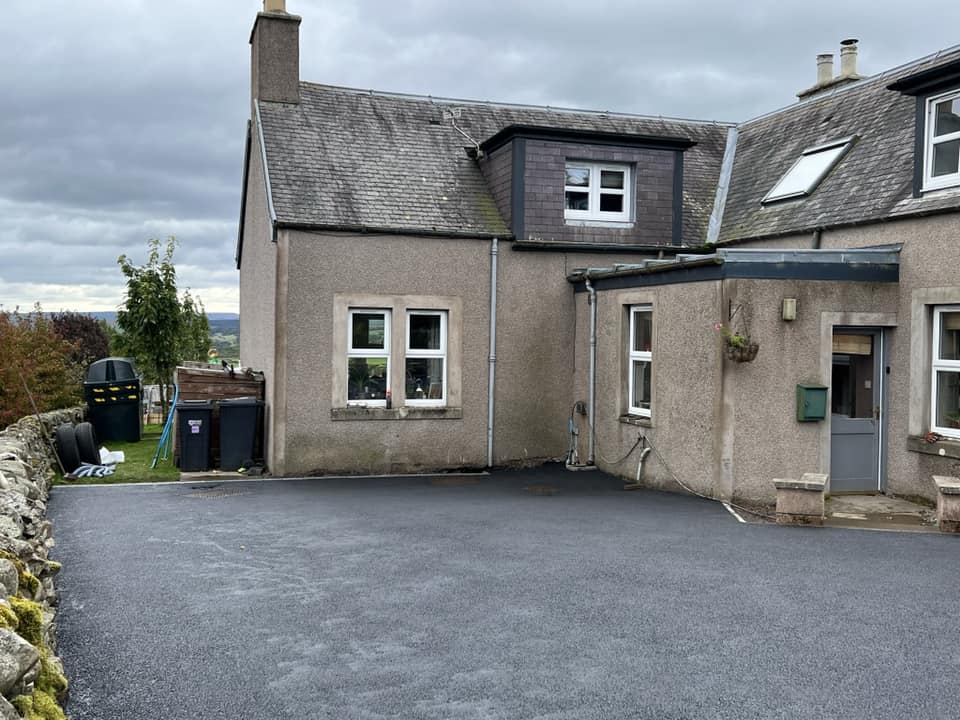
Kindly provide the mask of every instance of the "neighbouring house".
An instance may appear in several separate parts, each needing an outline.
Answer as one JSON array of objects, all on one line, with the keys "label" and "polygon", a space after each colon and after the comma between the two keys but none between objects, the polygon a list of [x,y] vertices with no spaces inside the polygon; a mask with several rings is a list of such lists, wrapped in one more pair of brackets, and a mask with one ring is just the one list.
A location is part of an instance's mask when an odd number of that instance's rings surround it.
[{"label": "neighbouring house", "polygon": [[772,479],[829,472],[833,490],[935,497],[932,475],[958,475],[960,450],[960,49],[950,50],[870,78],[856,74],[856,42],[845,41],[837,77],[831,55],[818,57],[818,80],[794,105],[739,125],[378,93],[299,81],[299,17],[286,13],[283,0],[267,0],[252,32],[252,94],[237,261],[241,282],[241,361],[266,373],[267,464],[279,475],[404,472],[537,463],[556,459],[634,477],[645,446],[644,484],[676,489],[677,482],[714,497],[767,505],[774,498]]}]

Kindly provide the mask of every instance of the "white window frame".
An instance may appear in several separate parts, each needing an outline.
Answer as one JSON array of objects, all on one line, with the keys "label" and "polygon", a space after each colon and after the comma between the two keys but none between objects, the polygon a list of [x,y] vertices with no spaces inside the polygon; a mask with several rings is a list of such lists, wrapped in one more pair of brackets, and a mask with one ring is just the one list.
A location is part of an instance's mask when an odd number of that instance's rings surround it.
[{"label": "white window frame", "polygon": [[[405,404],[414,407],[444,407],[447,402],[448,378],[447,337],[448,310],[427,310],[407,309],[406,314],[404,373],[406,372],[406,360],[411,359],[443,359],[442,398],[430,398],[418,399],[406,397]],[[440,318],[440,348],[435,350],[425,349],[414,349],[410,348],[411,319],[413,315],[424,316],[434,316]]]},{"label": "white window frame", "polygon": [[[565,220],[574,220],[623,223],[631,221],[632,197],[632,177],[631,166],[627,164],[601,163],[571,160],[567,160],[564,169],[564,178],[566,182],[566,168],[571,167],[589,169],[589,188],[564,184],[564,198]],[[566,208],[566,192],[583,193],[586,189],[588,196],[588,210],[574,210]],[[608,188],[600,189],[602,171],[621,172],[624,177],[623,189]],[[600,202],[602,194],[623,196],[623,210],[619,212],[600,211]]]},{"label": "white window frame", "polygon": [[650,351],[640,351],[634,350],[635,344],[635,336],[637,325],[637,316],[641,314],[649,314],[651,322],[651,344],[653,339],[653,306],[648,304],[630,306],[630,316],[628,340],[628,371],[627,396],[628,414],[651,418],[651,409],[637,407],[633,406],[634,392],[634,363],[639,362],[645,362],[649,364],[651,381],[651,407],[652,405],[652,346]]},{"label": "white window frame", "polygon": [[960,374],[960,360],[946,360],[940,359],[941,324],[943,313],[960,313],[960,305],[942,305],[934,307],[931,375],[930,424],[932,431],[947,437],[960,439],[960,429],[945,427],[937,425],[937,372],[954,372]]},{"label": "white window frame", "polygon": [[[391,392],[391,375],[392,371],[391,354],[391,309],[379,307],[375,308],[351,307],[348,312],[347,333],[347,406],[386,407],[386,399],[349,400],[349,358],[386,358],[386,392]],[[379,314],[384,315],[384,349],[354,348],[353,343],[353,317],[358,314],[362,315]]]},{"label": "white window frame", "polygon": [[945,142],[960,140],[960,131],[951,133],[935,138],[933,134],[935,130],[935,109],[937,104],[950,100],[960,100],[960,90],[952,90],[952,91],[927,99],[925,125],[923,190],[933,190],[949,187],[960,186],[960,168],[957,173],[936,177],[932,175],[933,167],[933,153],[935,146]]}]

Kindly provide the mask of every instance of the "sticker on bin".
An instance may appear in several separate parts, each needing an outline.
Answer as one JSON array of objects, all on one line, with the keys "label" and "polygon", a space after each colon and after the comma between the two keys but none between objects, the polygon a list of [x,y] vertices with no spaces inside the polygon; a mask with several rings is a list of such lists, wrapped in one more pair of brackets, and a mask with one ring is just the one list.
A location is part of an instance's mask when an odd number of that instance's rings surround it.
[{"label": "sticker on bin", "polygon": [[191,434],[200,434],[203,421],[201,420],[188,420],[188,424],[191,430]]}]

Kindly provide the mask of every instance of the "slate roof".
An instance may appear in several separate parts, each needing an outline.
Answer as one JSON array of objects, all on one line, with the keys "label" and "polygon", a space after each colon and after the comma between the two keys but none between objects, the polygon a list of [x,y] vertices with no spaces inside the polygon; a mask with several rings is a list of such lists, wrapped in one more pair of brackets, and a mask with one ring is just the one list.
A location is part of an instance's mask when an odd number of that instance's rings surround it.
[{"label": "slate roof", "polygon": [[[960,189],[931,192],[918,199],[913,197],[915,114],[915,99],[886,88],[899,79],[960,58],[960,46],[807,100],[740,125],[732,176],[724,212],[720,241],[725,242],[802,232],[825,227],[868,222],[960,208]],[[860,139],[812,194],[805,198],[764,205],[760,201],[808,147],[854,135]]]},{"label": "slate roof", "polygon": [[667,119],[630,115],[389,94],[301,82],[301,105],[260,102],[259,107],[277,223],[321,227],[435,233],[476,237],[511,236],[477,164],[465,151],[472,144],[441,117],[444,108],[461,108],[457,125],[479,143],[510,126],[518,125],[690,139],[697,143],[684,154],[684,245],[703,244],[712,207],[729,126],[718,123]]}]

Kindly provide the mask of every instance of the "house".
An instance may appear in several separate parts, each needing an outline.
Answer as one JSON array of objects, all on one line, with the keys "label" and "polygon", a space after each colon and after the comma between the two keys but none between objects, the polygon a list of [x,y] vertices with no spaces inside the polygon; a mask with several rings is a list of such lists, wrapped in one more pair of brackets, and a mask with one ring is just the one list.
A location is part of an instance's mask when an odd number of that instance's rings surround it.
[{"label": "house", "polygon": [[[237,256],[241,287],[241,361],[266,373],[267,463],[278,475],[405,472],[537,463],[566,458],[571,467],[592,466],[673,489],[678,481],[704,494],[765,505],[773,498],[772,478],[831,472],[834,491],[877,491],[933,497],[931,474],[950,474],[960,455],[957,379],[960,375],[960,172],[960,51],[953,50],[868,79],[856,74],[856,43],[843,46],[840,73],[834,78],[831,55],[819,58],[818,82],[794,105],[740,125],[388,94],[299,81],[299,17],[287,14],[282,0],[267,0],[252,29],[252,98]],[[760,346],[750,363],[729,359],[716,322]]]}]

